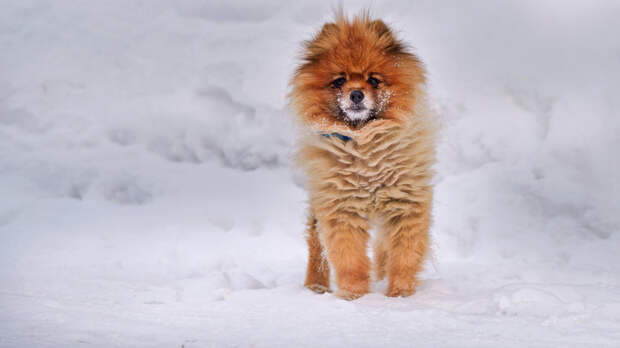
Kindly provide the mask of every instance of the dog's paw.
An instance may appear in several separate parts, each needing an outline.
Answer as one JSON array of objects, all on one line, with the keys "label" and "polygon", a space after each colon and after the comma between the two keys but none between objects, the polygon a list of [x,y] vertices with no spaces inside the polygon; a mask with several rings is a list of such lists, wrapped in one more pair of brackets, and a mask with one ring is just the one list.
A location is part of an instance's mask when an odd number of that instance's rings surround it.
[{"label": "dog's paw", "polygon": [[402,289],[397,288],[393,289],[388,289],[386,296],[391,297],[407,297],[413,295],[415,292],[415,288],[410,288]]},{"label": "dog's paw", "polygon": [[318,294],[322,294],[326,292],[331,292],[331,290],[326,286],[318,284],[308,284],[304,286],[309,289]]},{"label": "dog's paw", "polygon": [[366,294],[362,293],[357,293],[342,289],[340,289],[334,294],[338,297],[342,299],[350,301],[353,300],[357,299]]}]

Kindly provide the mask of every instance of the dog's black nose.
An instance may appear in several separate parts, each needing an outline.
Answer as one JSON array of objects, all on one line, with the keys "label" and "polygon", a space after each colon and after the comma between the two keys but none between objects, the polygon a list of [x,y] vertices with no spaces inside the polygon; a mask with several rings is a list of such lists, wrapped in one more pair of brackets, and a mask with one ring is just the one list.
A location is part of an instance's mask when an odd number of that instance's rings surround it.
[{"label": "dog's black nose", "polygon": [[358,90],[355,90],[350,93],[350,99],[355,103],[359,103],[364,99],[364,95],[362,91]]}]

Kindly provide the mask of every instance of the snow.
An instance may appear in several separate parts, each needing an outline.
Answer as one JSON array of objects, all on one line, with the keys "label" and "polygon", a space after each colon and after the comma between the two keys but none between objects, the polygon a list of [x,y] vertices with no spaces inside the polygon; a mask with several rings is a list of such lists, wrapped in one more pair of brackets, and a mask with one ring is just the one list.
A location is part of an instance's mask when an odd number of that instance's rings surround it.
[{"label": "snow", "polygon": [[[332,2],[150,1],[23,1],[4,1],[0,13],[0,265],[0,347],[72,347],[369,346],[482,347],[620,347],[620,157],[615,153],[620,146],[620,47],[617,2],[513,1],[443,2],[402,0],[371,5],[374,14],[391,23],[427,64],[431,95],[442,118],[433,231],[433,252],[418,292],[410,298],[385,298],[385,283],[374,284],[373,293],[349,303],[329,294],[317,295],[303,288],[306,252],[303,234],[307,198],[290,160],[294,142],[293,118],[286,106],[287,84],[297,61],[301,43],[331,17]],[[345,9],[353,14],[369,3],[345,2]]]}]

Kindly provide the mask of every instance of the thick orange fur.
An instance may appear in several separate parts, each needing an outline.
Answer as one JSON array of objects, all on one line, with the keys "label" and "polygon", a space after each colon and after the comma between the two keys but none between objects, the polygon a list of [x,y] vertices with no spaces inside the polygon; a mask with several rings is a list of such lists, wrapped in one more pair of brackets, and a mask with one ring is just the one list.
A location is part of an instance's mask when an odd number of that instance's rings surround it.
[{"label": "thick orange fur", "polygon": [[[373,224],[377,225],[379,233],[374,250],[374,268],[377,278],[388,277],[387,296],[408,296],[415,292],[416,278],[428,249],[432,196],[432,166],[434,162],[434,116],[427,106],[424,69],[418,58],[409,52],[382,21],[370,19],[366,14],[350,20],[339,14],[334,23],[325,24],[320,33],[306,43],[303,60],[292,81],[291,104],[300,117],[304,130],[299,140],[298,161],[308,175],[310,209],[307,237],[309,248],[309,260],[305,286],[317,292],[329,291],[330,265],[335,275],[339,296],[348,299],[358,298],[369,291],[371,261],[367,256],[368,230]],[[377,112],[370,120],[358,123],[349,122],[337,113],[338,98],[353,89],[361,90],[377,105]],[[346,84],[337,90],[330,84],[336,76],[346,76]],[[380,87],[373,87],[367,82],[370,75],[381,77]],[[318,133],[338,133],[350,137],[349,141],[336,137],[325,137]]]}]

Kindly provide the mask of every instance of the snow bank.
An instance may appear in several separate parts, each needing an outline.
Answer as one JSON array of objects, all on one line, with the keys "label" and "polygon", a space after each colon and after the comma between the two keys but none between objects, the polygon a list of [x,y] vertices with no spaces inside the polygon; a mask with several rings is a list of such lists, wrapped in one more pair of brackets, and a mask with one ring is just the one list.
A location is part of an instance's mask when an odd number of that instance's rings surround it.
[{"label": "snow bank", "polygon": [[[620,341],[620,255],[620,156],[620,117],[620,44],[613,34],[618,31],[616,2],[464,2],[399,1],[371,5],[374,13],[393,25],[428,65],[431,93],[443,117],[439,153],[433,251],[420,291],[409,299],[386,299],[380,294],[386,284],[377,283],[374,293],[350,304],[328,295],[314,296],[301,288],[306,256],[302,233],[305,213],[305,195],[292,176],[289,159],[295,138],[285,96],[301,42],[330,17],[332,3],[212,1],[85,2],[33,1],[4,2],[0,17],[0,197],[0,346],[288,346],[293,345],[360,346],[409,346],[412,341],[424,346],[617,346]],[[347,1],[344,8],[353,13],[368,4]]]}]

